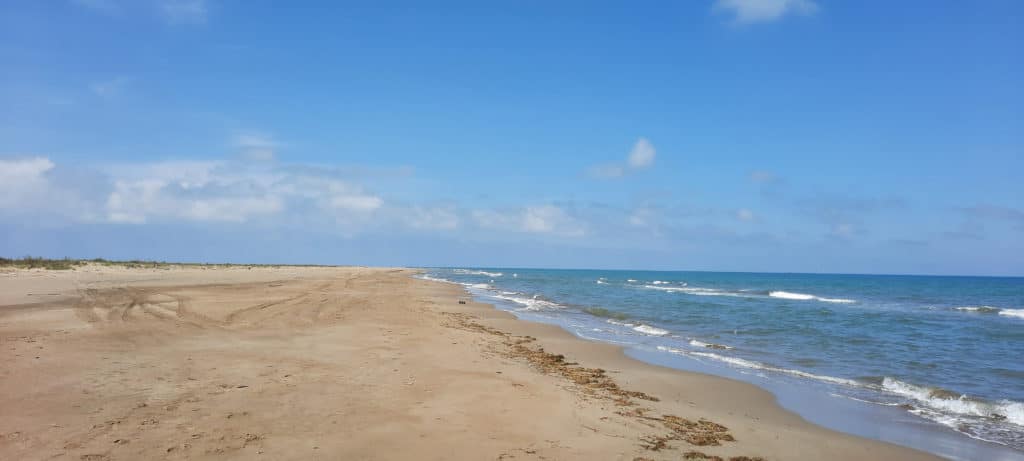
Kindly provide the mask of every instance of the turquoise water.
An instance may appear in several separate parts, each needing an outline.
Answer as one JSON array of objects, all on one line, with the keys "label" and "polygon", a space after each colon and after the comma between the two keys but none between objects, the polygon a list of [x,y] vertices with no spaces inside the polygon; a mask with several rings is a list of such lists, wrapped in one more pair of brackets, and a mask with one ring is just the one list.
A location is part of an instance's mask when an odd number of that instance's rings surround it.
[{"label": "turquoise water", "polygon": [[792,383],[819,395],[898,410],[910,421],[1024,452],[1024,278],[789,274],[466,268],[429,269],[425,277],[463,284],[478,296],[520,316],[558,324],[584,338],[622,344],[642,358],[670,364],[689,361],[711,370],[724,369],[727,375],[748,375],[778,383]]}]

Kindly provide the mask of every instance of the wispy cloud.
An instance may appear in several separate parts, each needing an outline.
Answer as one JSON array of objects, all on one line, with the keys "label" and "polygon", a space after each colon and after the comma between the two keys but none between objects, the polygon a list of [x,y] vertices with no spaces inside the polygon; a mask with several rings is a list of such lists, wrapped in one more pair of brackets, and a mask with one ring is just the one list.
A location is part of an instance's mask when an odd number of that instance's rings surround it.
[{"label": "wispy cloud", "polygon": [[803,199],[796,202],[797,211],[806,216],[827,226],[827,237],[843,239],[847,239],[868,234],[867,217],[872,215],[899,210],[905,210],[908,206],[906,201],[898,197],[857,197],[841,195],[818,195],[812,198]]},{"label": "wispy cloud", "polygon": [[652,143],[644,137],[639,137],[628,154],[624,165],[616,163],[596,165],[588,168],[586,172],[589,177],[597,179],[613,179],[620,178],[632,172],[650,168],[654,163],[656,155],[656,150]]},{"label": "wispy cloud", "polygon": [[208,20],[210,12],[207,0],[71,0],[72,4],[110,16],[131,17],[137,14],[144,14],[155,15],[168,24],[177,25],[194,25],[205,24]]},{"label": "wispy cloud", "polygon": [[776,174],[770,171],[762,170],[755,170],[750,173],[749,177],[751,181],[757,184],[766,184],[778,182],[780,179]]},{"label": "wispy cloud", "polygon": [[812,0],[716,0],[713,7],[717,11],[725,12],[733,16],[733,24],[743,25],[776,21],[790,14],[805,15],[814,14],[820,7]]},{"label": "wispy cloud", "polygon": [[408,225],[414,229],[427,230],[454,230],[460,227],[461,221],[458,210],[453,206],[414,206],[405,210],[404,217]]},{"label": "wispy cloud", "polygon": [[1008,223],[1015,229],[1020,231],[1024,231],[1024,210],[1009,207],[986,204],[980,204],[972,206],[957,209],[962,213],[977,227],[981,226],[981,221],[994,221]]},{"label": "wispy cloud", "polygon": [[586,229],[582,222],[571,216],[563,208],[552,205],[538,205],[509,210],[475,210],[471,213],[474,220],[480,227],[499,231],[558,235],[556,236],[577,237],[586,235]]},{"label": "wispy cloud", "polygon": [[124,76],[119,76],[114,78],[92,83],[89,87],[90,89],[95,95],[106,98],[115,96],[123,92],[126,86],[131,82],[131,78]]},{"label": "wispy cloud", "polygon": [[653,165],[656,155],[656,151],[653,145],[645,138],[641,137],[636,142],[630,152],[628,158],[628,164],[630,168],[637,169],[644,169]]},{"label": "wispy cloud", "polygon": [[251,132],[236,135],[233,140],[233,146],[240,151],[241,155],[250,160],[267,161],[274,160],[276,156],[276,151],[281,145],[267,134]]},{"label": "wispy cloud", "polygon": [[208,8],[205,0],[160,0],[159,6],[159,10],[163,17],[168,23],[175,24],[203,24],[207,22],[208,16]]},{"label": "wispy cloud", "polygon": [[71,3],[86,8],[109,14],[120,11],[120,5],[114,0],[72,0]]}]

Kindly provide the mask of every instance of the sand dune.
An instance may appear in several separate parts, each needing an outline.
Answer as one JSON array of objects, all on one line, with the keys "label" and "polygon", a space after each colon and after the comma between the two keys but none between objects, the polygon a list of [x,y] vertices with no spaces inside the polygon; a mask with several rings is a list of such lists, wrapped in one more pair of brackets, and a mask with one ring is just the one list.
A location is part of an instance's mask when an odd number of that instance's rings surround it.
[{"label": "sand dune", "polygon": [[263,267],[132,269],[90,266],[73,271],[10,271],[0,275],[0,412],[0,459],[626,459],[832,459],[933,459],[927,454],[820,429],[779,408],[770,395],[748,384],[650,366],[627,358],[615,347],[581,341],[554,327],[521,322],[485,305],[456,302],[464,293],[456,286],[410,278],[412,271],[400,269]]}]

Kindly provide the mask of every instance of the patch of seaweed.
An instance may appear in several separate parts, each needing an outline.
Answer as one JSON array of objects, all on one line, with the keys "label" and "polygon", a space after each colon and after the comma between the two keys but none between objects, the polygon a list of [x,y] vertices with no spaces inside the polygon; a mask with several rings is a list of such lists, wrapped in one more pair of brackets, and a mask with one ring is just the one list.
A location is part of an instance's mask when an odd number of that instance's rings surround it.
[{"label": "patch of seaweed", "polygon": [[[683,454],[683,459],[687,460],[704,461],[725,461],[725,459],[719,456],[706,454],[701,452],[694,451],[690,451]],[[765,461],[764,458],[758,457],[736,456],[728,458],[728,461]]]},{"label": "patch of seaweed", "polygon": [[[683,441],[694,446],[718,446],[725,442],[736,441],[725,426],[705,419],[694,421],[672,415],[652,416],[647,414],[652,409],[637,406],[634,399],[658,402],[658,398],[645,393],[623,389],[602,369],[583,367],[576,363],[566,361],[564,355],[549,353],[536,343],[536,338],[529,336],[518,336],[478,323],[469,314],[445,312],[446,318],[443,324],[449,327],[483,333],[502,338],[503,352],[507,357],[524,359],[535,368],[546,374],[561,376],[576,385],[579,390],[586,395],[611,401],[622,408],[614,413],[638,421],[652,428],[668,430],[666,434],[641,436],[640,445],[647,450],[656,451],[670,448],[669,441]],[[722,458],[693,451],[684,454],[685,459],[723,460]],[[729,461],[763,461],[763,458],[733,457]]]},{"label": "patch of seaweed", "polygon": [[641,392],[622,389],[607,373],[605,369],[584,367],[575,363],[566,361],[564,355],[547,352],[544,348],[535,344],[536,338],[529,336],[516,336],[481,324],[475,321],[468,314],[454,313],[447,313],[450,321],[447,326],[484,333],[503,338],[503,345],[506,346],[505,356],[524,359],[543,373],[561,376],[580,387],[586,394],[611,400],[619,405],[632,405],[631,399],[638,399],[658,402],[658,398]]}]

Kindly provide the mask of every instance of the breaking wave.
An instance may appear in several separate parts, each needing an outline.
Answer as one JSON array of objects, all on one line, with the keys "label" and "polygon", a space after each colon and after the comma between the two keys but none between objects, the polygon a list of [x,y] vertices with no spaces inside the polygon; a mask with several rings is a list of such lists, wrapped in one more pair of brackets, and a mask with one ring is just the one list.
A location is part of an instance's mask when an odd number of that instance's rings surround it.
[{"label": "breaking wave", "polygon": [[782,291],[770,291],[768,295],[771,297],[792,300],[814,300],[823,302],[838,303],[854,303],[855,301],[850,299],[836,298],[828,298],[807,294]]},{"label": "breaking wave", "polygon": [[656,336],[663,336],[669,334],[669,331],[651,326],[642,324],[633,327],[633,330],[647,335]]},{"label": "breaking wave", "polygon": [[999,311],[999,315],[1015,317],[1020,318],[1024,318],[1024,309],[1003,309]]},{"label": "breaking wave", "polygon": [[464,275],[485,275],[491,277],[500,277],[504,274],[500,272],[489,272],[480,270],[458,269],[454,269],[453,272],[457,274]]},{"label": "breaking wave", "polygon": [[[908,383],[889,377],[885,377],[881,385],[883,389],[891,393],[914,400],[919,405],[944,415],[953,415],[986,418],[996,420],[1004,420],[1015,425],[1024,426],[1024,403],[1007,400],[1003,400],[996,402],[990,402],[938,388],[922,386]],[[944,424],[944,418],[930,418]]]}]

